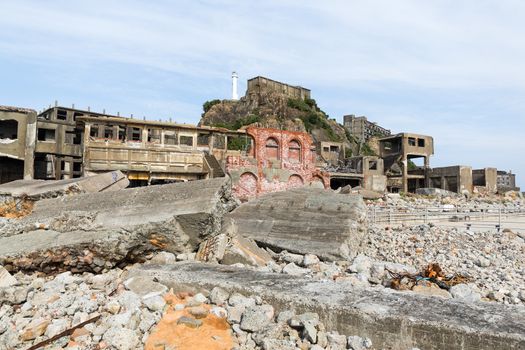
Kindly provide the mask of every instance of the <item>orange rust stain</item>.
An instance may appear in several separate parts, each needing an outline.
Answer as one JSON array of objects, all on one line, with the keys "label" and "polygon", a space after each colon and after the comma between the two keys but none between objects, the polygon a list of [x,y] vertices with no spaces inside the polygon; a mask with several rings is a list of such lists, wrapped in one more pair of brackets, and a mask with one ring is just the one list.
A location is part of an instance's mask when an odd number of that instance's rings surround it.
[{"label": "orange rust stain", "polygon": [[[178,325],[177,320],[183,316],[192,317],[186,309],[178,311],[174,309],[174,305],[179,304],[184,304],[185,298],[180,294],[177,296],[169,292],[165,297],[169,306],[163,317],[152,331],[146,342],[144,350],[157,350],[162,349],[166,346],[171,346],[178,350],[196,350],[200,349],[213,350],[230,350],[234,347],[231,328],[226,319],[220,318],[212,314],[208,314],[205,318],[199,319],[203,322],[201,326],[197,328],[191,328],[182,324]],[[212,309],[209,305],[203,304],[202,306],[208,310]]]},{"label": "orange rust stain", "polygon": [[17,209],[17,204],[13,201],[5,203],[0,206],[0,217],[4,217],[10,219],[23,217],[31,213],[33,209],[34,203],[29,200],[24,200],[21,205],[21,209]]}]

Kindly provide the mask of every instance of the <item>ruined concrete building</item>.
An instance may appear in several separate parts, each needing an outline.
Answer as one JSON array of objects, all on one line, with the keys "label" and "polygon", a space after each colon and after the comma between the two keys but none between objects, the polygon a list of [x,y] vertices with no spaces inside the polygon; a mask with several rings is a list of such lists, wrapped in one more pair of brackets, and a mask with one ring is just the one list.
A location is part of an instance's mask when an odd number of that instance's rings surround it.
[{"label": "ruined concrete building", "polygon": [[[389,136],[379,139],[379,155],[384,161],[385,174],[388,178],[387,183],[388,190],[392,192],[415,192],[416,188],[430,187],[429,176],[430,165],[429,164],[429,159],[434,153],[433,138],[430,136],[406,133],[400,133],[395,135]],[[412,160],[423,158],[423,162],[420,166],[416,166]]]},{"label": "ruined concrete building", "polygon": [[520,187],[516,187],[516,178],[515,180],[516,175],[512,173],[509,169],[508,173],[507,171],[497,171],[497,187],[498,191],[502,192],[511,190],[516,191],[520,191]]},{"label": "ruined concrete building", "polygon": [[311,90],[298,86],[294,86],[267,78],[258,76],[248,80],[247,85],[247,89],[245,97],[252,102],[261,103],[260,98],[267,93],[274,92],[285,95],[290,98],[303,100],[311,98]]},{"label": "ruined concrete building", "polygon": [[354,115],[345,115],[343,118],[343,124],[346,129],[355,140],[359,143],[364,143],[368,141],[371,137],[383,137],[391,135],[391,131],[380,126],[375,123],[368,121],[365,116],[357,117]]},{"label": "ruined concrete building", "polygon": [[226,171],[231,176],[233,183],[233,190],[238,198],[245,200],[255,197],[262,193],[273,192],[306,185],[310,185],[322,188],[329,188],[329,178],[328,174],[316,168],[316,151],[311,137],[308,133],[271,129],[248,127],[245,132],[251,138],[246,156],[228,156],[226,162]]},{"label": "ruined concrete building", "polygon": [[330,169],[330,185],[332,189],[337,189],[337,188],[349,185],[353,187],[359,186],[365,189],[382,193],[387,189],[387,178],[384,174],[384,160],[376,156],[358,156],[356,157],[351,157],[346,159],[344,165]]}]

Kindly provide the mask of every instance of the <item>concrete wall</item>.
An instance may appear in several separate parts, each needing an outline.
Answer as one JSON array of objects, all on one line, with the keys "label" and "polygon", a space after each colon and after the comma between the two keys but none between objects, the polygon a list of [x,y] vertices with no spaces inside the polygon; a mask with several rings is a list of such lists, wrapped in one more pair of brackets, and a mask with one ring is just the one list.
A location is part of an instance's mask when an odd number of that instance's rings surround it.
[{"label": "concrete wall", "polygon": [[472,172],[472,168],[469,166],[450,166],[448,167],[433,168],[429,175],[431,183],[431,187],[439,188],[459,193],[467,190],[471,194],[473,189]]},{"label": "concrete wall", "polygon": [[493,193],[497,192],[497,168],[485,168],[483,169],[478,169],[472,170],[472,174],[473,186],[485,188],[488,192]]},{"label": "concrete wall", "polygon": [[255,99],[263,93],[274,91],[275,92],[284,94],[291,98],[298,99],[305,99],[310,98],[310,90],[299,86],[294,86],[283,83],[263,77],[259,76],[248,80],[247,85],[247,89],[246,94],[251,100]]},{"label": "concrete wall", "polygon": [[[226,171],[232,178],[234,194],[241,200],[248,200],[264,193],[284,190],[305,185],[313,185],[317,187],[329,188],[329,177],[327,173],[322,172],[315,167],[315,159],[316,155],[311,136],[306,133],[263,128],[252,128],[245,130],[254,140],[254,151],[252,156],[231,156],[227,158]],[[298,160],[295,154],[295,150],[289,146],[300,144],[300,156]]]}]

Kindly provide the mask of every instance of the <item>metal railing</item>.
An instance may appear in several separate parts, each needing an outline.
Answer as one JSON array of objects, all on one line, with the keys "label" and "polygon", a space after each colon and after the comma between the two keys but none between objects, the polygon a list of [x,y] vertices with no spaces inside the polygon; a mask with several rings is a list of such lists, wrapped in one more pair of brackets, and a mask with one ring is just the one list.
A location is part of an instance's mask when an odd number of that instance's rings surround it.
[{"label": "metal railing", "polygon": [[385,224],[392,225],[404,223],[412,223],[410,224],[437,222],[465,222],[467,227],[484,223],[489,226],[501,228],[503,223],[510,224],[520,224],[525,226],[525,220],[518,222],[511,221],[508,219],[519,218],[525,218],[525,208],[505,208],[507,207],[496,208],[492,207],[471,209],[458,207],[450,207],[446,206],[420,207],[411,208],[405,207],[369,207],[367,213],[369,224]]}]

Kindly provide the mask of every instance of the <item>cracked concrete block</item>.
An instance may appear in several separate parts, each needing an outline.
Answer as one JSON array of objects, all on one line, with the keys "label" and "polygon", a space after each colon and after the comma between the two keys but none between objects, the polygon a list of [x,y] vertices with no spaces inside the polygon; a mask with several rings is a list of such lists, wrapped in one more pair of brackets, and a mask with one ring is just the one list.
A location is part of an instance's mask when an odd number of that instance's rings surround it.
[{"label": "cracked concrete block", "polygon": [[208,180],[128,189],[114,192],[103,192],[41,200],[36,203],[32,213],[8,226],[0,228],[0,262],[8,271],[27,270],[38,270],[49,272],[70,269],[74,272],[89,271],[99,272],[127,261],[140,261],[144,255],[152,251],[163,250],[176,254],[194,252],[202,240],[218,234],[221,229],[223,215],[236,206],[238,202],[231,196],[231,187],[227,177]]},{"label": "cracked concrete block", "polygon": [[259,246],[266,247],[279,251],[286,250],[290,252],[302,254],[314,254],[324,260],[341,260],[350,259],[358,253],[360,244],[366,235],[366,208],[361,196],[348,195],[342,196],[332,191],[305,187],[285,191],[267,194],[244,204],[225,216],[223,232],[229,235],[238,235],[255,240]]}]

